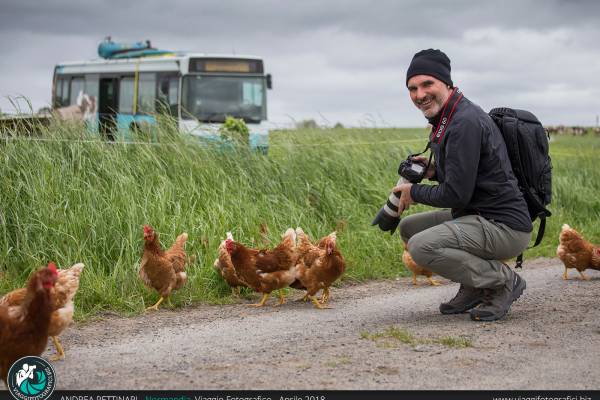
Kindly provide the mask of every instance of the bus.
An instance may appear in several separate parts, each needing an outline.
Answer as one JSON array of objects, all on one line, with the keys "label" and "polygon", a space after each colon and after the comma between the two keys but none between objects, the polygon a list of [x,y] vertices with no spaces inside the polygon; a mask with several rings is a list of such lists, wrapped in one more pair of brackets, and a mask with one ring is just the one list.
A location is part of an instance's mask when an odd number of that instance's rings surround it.
[{"label": "bus", "polygon": [[52,105],[55,110],[66,109],[71,106],[80,107],[88,129],[110,140],[131,140],[133,131],[142,127],[157,125],[156,116],[162,113],[169,114],[177,122],[179,131],[210,140],[220,140],[219,128],[228,116],[243,119],[249,129],[249,147],[266,154],[268,150],[269,125],[267,119],[267,101],[266,90],[272,88],[271,75],[264,72],[263,59],[255,56],[225,55],[162,51],[150,48],[148,41],[147,51],[136,49],[116,52],[116,56],[80,62],[66,62],[55,66],[52,91]]}]

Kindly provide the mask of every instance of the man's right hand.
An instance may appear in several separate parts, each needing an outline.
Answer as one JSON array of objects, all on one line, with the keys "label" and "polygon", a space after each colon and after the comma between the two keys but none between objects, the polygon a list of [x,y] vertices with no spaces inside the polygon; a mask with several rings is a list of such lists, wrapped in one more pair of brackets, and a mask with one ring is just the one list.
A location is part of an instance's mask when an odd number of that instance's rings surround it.
[{"label": "man's right hand", "polygon": [[400,193],[400,197],[398,205],[398,212],[400,215],[405,211],[409,209],[410,205],[414,203],[411,196],[411,188],[413,184],[408,182],[409,183],[402,183],[391,190],[395,193]]},{"label": "man's right hand", "polygon": [[428,166],[429,159],[428,157],[422,156],[414,156],[410,158],[415,161],[421,162],[427,166],[427,170],[424,176],[424,178],[431,179],[435,174],[435,165],[434,160],[431,160],[431,162]]}]

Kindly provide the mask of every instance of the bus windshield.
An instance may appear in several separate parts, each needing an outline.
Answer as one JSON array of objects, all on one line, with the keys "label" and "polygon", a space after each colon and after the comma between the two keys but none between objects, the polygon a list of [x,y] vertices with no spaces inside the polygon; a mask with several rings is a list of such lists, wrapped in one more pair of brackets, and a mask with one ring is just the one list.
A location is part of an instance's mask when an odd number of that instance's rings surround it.
[{"label": "bus windshield", "polygon": [[182,99],[182,118],[187,119],[195,118],[204,122],[223,122],[227,116],[243,119],[247,122],[259,122],[266,119],[266,102],[264,77],[198,75],[188,75],[183,78]]}]

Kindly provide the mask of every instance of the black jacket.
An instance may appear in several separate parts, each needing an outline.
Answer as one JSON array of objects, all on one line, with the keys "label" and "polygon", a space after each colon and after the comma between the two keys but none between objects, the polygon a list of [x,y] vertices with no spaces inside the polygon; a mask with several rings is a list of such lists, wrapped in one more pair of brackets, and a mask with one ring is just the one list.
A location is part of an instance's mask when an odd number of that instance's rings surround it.
[{"label": "black jacket", "polygon": [[[432,142],[431,147],[435,160],[437,185],[416,184],[412,186],[411,196],[415,202],[442,208],[451,208],[454,217],[470,214],[478,214],[487,219],[503,223],[515,230],[526,232],[532,232],[532,225],[527,206],[511,167],[504,141],[498,128],[488,114],[463,96],[458,103],[440,144]],[[429,121],[435,127],[439,123],[440,114]]]}]

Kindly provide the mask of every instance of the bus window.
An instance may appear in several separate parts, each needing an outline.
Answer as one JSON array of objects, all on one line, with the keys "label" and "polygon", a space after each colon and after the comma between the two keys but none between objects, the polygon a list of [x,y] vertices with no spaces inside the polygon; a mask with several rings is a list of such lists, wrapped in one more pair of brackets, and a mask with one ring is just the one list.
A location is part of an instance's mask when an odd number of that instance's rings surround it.
[{"label": "bus window", "polygon": [[223,122],[228,115],[237,118],[242,118],[247,122],[255,123],[266,119],[266,99],[264,87],[264,79],[257,77],[235,76],[214,76],[188,75],[183,78],[182,95],[182,110],[186,110],[182,117],[187,119],[196,118],[201,121],[208,122]]},{"label": "bus window", "polygon": [[93,97],[97,100],[98,96],[99,86],[99,74],[90,74],[85,76],[85,92],[88,96]]},{"label": "bus window", "polygon": [[63,78],[62,83],[62,93],[60,101],[61,106],[68,106],[69,104],[69,78],[67,77],[68,78]]},{"label": "bus window", "polygon": [[263,86],[261,83],[253,82],[244,82],[242,88],[243,104],[248,105],[261,106],[263,99]]},{"label": "bus window", "polygon": [[120,83],[119,98],[119,112],[123,114],[133,114],[134,83],[134,77],[125,77],[121,79]]},{"label": "bus window", "polygon": [[79,77],[75,78],[72,78],[71,81],[70,95],[69,100],[70,98],[68,105],[72,105],[77,104],[77,99],[80,94],[83,93],[84,89],[84,79]]},{"label": "bus window", "polygon": [[170,106],[177,106],[178,102],[179,79],[178,77],[177,77],[173,77],[169,79],[169,102]]},{"label": "bus window", "polygon": [[179,78],[175,76],[163,76],[159,78],[158,85],[157,110],[159,112],[165,112],[174,116],[178,115],[178,100]]},{"label": "bus window", "polygon": [[53,101],[53,105],[55,108],[60,106],[60,100],[62,97],[62,81],[64,81],[60,78],[57,78],[55,82],[55,86],[54,87],[55,91]]},{"label": "bus window", "polygon": [[63,107],[69,105],[68,100],[69,102],[69,78],[60,77],[56,79],[56,80],[54,106],[58,108]]},{"label": "bus window", "polygon": [[138,113],[147,113],[149,114],[154,113],[155,109],[154,105],[155,101],[156,85],[156,75],[153,73],[139,73],[138,92]]}]

